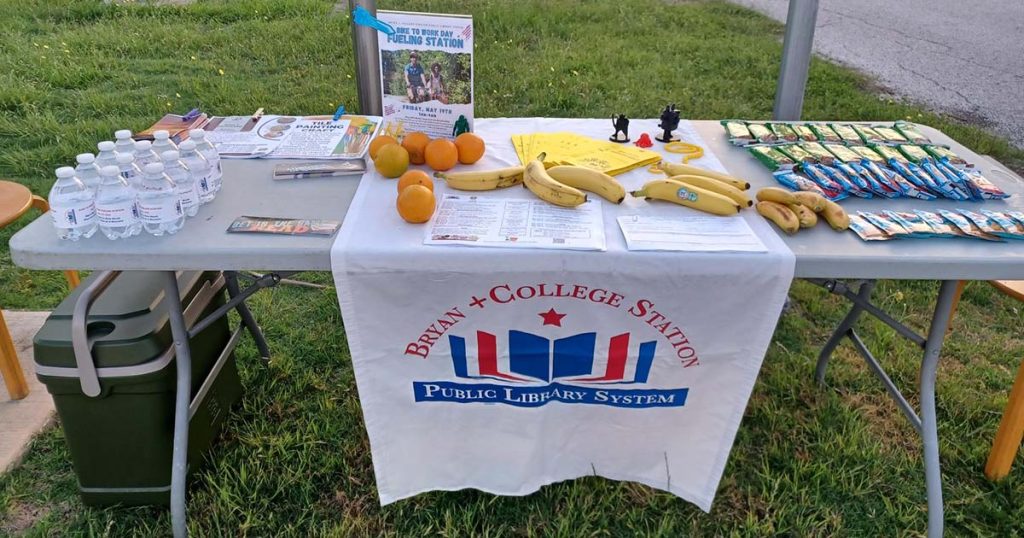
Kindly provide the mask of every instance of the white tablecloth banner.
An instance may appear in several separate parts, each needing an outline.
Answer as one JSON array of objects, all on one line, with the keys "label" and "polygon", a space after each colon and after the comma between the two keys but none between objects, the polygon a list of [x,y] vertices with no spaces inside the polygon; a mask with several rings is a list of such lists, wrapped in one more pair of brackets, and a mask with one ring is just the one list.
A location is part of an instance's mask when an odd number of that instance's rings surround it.
[{"label": "white tablecloth banner", "polygon": [[[332,251],[333,270],[370,443],[381,504],[387,504],[425,491],[473,488],[504,495],[526,495],[554,482],[590,475],[634,481],[671,492],[708,511],[793,276],[795,257],[754,211],[742,212],[769,253],[628,252],[614,217],[635,214],[672,215],[699,213],[671,204],[628,199],[619,207],[602,201],[608,246],[607,252],[423,246],[426,227],[403,223],[395,211],[395,182],[371,172],[364,176]],[[518,163],[509,138],[511,134],[568,130],[602,139],[611,133],[610,120],[480,119],[475,128],[489,144],[483,167]],[[630,191],[654,176],[643,168],[618,177]],[[635,140],[641,132],[658,133],[655,120],[634,120],[629,131]],[[701,143],[688,121],[678,131],[686,141]],[[712,154],[694,164],[724,170]],[[493,195],[531,197],[518,186]],[[439,195],[447,190],[440,180],[434,188]]]}]

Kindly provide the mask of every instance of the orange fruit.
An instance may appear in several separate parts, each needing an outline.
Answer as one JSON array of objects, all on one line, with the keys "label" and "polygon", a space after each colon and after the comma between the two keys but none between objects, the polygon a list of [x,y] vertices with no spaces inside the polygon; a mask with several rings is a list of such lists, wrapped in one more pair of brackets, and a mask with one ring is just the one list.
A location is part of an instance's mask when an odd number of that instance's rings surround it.
[{"label": "orange fruit", "polygon": [[424,152],[426,147],[431,141],[427,134],[420,132],[414,132],[405,136],[402,142],[402,146],[408,151],[411,164],[424,164]]},{"label": "orange fruit", "polygon": [[381,175],[387,178],[396,178],[405,173],[409,165],[409,154],[403,147],[397,144],[387,144],[380,148],[377,153],[377,157],[374,161],[374,166]]},{"label": "orange fruit", "polygon": [[416,184],[407,187],[399,193],[396,203],[397,210],[401,217],[408,222],[413,223],[423,223],[428,221],[432,215],[435,209],[435,198],[433,192],[425,186]]},{"label": "orange fruit", "polygon": [[398,141],[393,137],[386,135],[379,135],[370,144],[368,149],[369,155],[371,159],[376,159],[376,156],[380,148],[388,144],[398,144]]},{"label": "orange fruit", "polygon": [[407,187],[411,185],[422,185],[433,191],[433,181],[427,173],[421,170],[413,169],[406,172],[400,177],[397,186],[397,191],[400,193]]},{"label": "orange fruit", "polygon": [[459,162],[463,164],[472,164],[478,161],[485,153],[485,144],[483,139],[473,133],[467,132],[459,135],[454,142],[457,148]]},{"label": "orange fruit", "polygon": [[445,139],[435,139],[428,144],[425,151],[426,164],[436,171],[443,171],[451,169],[458,162],[458,148],[452,141]]}]

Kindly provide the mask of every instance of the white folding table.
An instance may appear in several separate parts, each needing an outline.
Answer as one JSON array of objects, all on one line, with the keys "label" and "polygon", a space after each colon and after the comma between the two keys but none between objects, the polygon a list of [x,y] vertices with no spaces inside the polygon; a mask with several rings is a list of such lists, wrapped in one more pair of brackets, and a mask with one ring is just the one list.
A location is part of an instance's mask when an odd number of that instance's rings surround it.
[{"label": "white folding table", "polygon": [[[113,242],[99,235],[77,242],[58,241],[48,216],[40,217],[13,236],[9,246],[15,264],[33,269],[109,270],[82,294],[85,306],[121,271],[165,271],[165,293],[178,295],[175,270],[224,270],[230,299],[224,307],[188,327],[178,302],[168,301],[176,354],[178,383],[171,488],[172,523],[176,535],[185,535],[185,492],[190,363],[189,338],[232,309],[237,310],[264,358],[269,356],[268,347],[244,301],[257,290],[277,284],[283,276],[300,271],[329,271],[333,237],[226,234],[229,223],[241,215],[343,220],[359,182],[352,179],[272,181],[273,160],[224,160],[224,188],[216,200],[202,208],[177,235],[165,237],[140,236]],[[783,239],[796,256],[796,274],[852,301],[852,307],[825,345],[818,358],[816,377],[822,383],[830,355],[843,338],[849,338],[923,439],[929,535],[940,536],[944,525],[935,405],[935,374],[958,280],[1024,279],[1024,243],[994,243],[965,239],[911,240],[865,243],[851,233],[837,233],[822,225]],[[916,413],[858,336],[853,326],[864,312],[876,317],[923,349],[920,377],[920,414]],[[942,281],[928,335],[919,335],[869,302],[877,279],[917,279]],[[706,145],[734,175],[747,179],[755,189],[776,184],[767,170],[743,149],[728,145],[723,128],[716,121],[696,121],[694,126]],[[983,202],[985,208],[1024,210],[1024,183],[993,161],[980,156],[936,130],[923,125],[920,129],[936,143],[946,144],[984,172],[989,178],[1014,196],[1007,200]],[[849,211],[924,209],[975,207],[972,202],[850,199],[841,204]],[[243,290],[238,286],[237,271],[260,268],[267,273]],[[479,119],[477,129],[503,119]],[[488,144],[511,143],[491,139]]]}]

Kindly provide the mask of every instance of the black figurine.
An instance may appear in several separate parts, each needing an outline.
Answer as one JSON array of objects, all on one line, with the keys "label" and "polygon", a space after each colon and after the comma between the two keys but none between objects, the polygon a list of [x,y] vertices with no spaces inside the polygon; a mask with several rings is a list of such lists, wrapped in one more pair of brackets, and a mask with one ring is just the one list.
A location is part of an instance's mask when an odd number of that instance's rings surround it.
[{"label": "black figurine", "polygon": [[664,133],[660,136],[655,137],[659,142],[667,143],[675,140],[672,134],[673,130],[677,129],[680,121],[680,114],[674,103],[664,109],[660,117],[659,128],[663,129]]},{"label": "black figurine", "polygon": [[619,114],[617,118],[613,115],[612,118],[615,131],[609,138],[610,141],[618,143],[625,143],[630,141],[628,130],[629,121],[623,114]]}]

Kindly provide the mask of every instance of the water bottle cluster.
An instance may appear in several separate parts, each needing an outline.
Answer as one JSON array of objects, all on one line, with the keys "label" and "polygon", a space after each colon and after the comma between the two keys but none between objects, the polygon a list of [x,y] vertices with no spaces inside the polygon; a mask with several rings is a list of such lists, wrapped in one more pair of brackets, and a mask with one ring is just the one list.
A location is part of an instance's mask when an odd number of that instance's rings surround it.
[{"label": "water bottle cluster", "polygon": [[98,154],[85,153],[77,155],[77,167],[64,166],[56,170],[57,179],[49,194],[50,211],[58,236],[71,241],[91,237],[98,229],[110,240],[132,237],[144,231],[155,236],[175,233],[183,227],[186,218],[196,215],[200,205],[211,202],[221,189],[222,175],[220,159],[216,149],[206,138],[203,129],[190,130],[190,138],[176,146],[166,130],[155,131],[153,141],[134,141],[129,130],[120,130],[115,133],[115,141],[104,141],[97,144]]}]

